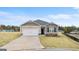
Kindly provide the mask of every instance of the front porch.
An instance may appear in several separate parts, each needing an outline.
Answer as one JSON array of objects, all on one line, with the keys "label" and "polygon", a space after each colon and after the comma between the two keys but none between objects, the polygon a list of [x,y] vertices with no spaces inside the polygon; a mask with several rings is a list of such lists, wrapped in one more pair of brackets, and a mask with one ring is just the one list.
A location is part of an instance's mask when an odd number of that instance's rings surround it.
[{"label": "front porch", "polygon": [[57,36],[58,32],[58,28],[52,27],[41,27],[40,35],[41,33],[41,35],[52,36]]}]

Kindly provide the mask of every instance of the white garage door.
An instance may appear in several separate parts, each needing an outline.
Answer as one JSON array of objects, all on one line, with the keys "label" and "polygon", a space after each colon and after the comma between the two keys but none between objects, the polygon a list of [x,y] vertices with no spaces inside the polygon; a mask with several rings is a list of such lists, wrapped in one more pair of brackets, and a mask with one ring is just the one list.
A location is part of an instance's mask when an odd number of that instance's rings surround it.
[{"label": "white garage door", "polygon": [[39,35],[39,28],[37,27],[27,27],[23,28],[22,33],[23,31],[23,35]]}]

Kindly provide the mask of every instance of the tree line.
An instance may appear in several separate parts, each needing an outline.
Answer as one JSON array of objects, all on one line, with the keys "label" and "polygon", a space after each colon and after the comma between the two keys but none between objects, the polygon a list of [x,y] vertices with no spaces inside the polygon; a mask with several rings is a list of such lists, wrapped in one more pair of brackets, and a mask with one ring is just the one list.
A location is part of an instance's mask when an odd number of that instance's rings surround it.
[{"label": "tree line", "polygon": [[[64,31],[64,33],[70,33],[71,31],[78,30],[79,32],[79,27],[73,26],[60,26],[59,29],[60,30]],[[20,27],[19,26],[15,26],[7,25],[8,26],[4,25],[0,25],[0,31],[3,30],[14,30],[15,32],[19,32],[20,31]]]},{"label": "tree line", "polygon": [[75,30],[79,31],[79,27],[73,26],[63,26],[65,27],[61,26],[60,25],[59,30],[65,31],[63,32],[65,33],[69,33]]},{"label": "tree line", "polygon": [[4,25],[0,25],[0,31],[5,30],[13,30],[17,32],[21,31],[20,30],[20,27],[18,26],[14,26],[6,25],[8,26]]}]

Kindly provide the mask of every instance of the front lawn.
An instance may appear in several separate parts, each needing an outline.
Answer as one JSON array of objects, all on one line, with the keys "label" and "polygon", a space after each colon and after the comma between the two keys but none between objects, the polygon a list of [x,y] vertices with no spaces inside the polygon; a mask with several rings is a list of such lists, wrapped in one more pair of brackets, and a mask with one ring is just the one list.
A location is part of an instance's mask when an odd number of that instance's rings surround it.
[{"label": "front lawn", "polygon": [[57,37],[49,37],[43,36],[45,35],[40,36],[40,41],[45,48],[49,47],[58,48],[75,48],[79,49],[79,42],[77,42],[68,37],[63,34],[59,33],[59,36]]},{"label": "front lawn", "polygon": [[21,35],[19,32],[0,32],[0,47],[4,45],[17,38]]}]

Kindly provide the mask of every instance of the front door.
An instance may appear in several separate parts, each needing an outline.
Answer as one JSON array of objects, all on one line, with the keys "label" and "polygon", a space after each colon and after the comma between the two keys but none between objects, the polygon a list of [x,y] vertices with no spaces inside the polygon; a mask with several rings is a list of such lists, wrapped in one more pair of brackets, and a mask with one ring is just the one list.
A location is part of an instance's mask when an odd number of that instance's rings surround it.
[{"label": "front door", "polygon": [[41,34],[45,34],[45,28],[41,28]]}]

